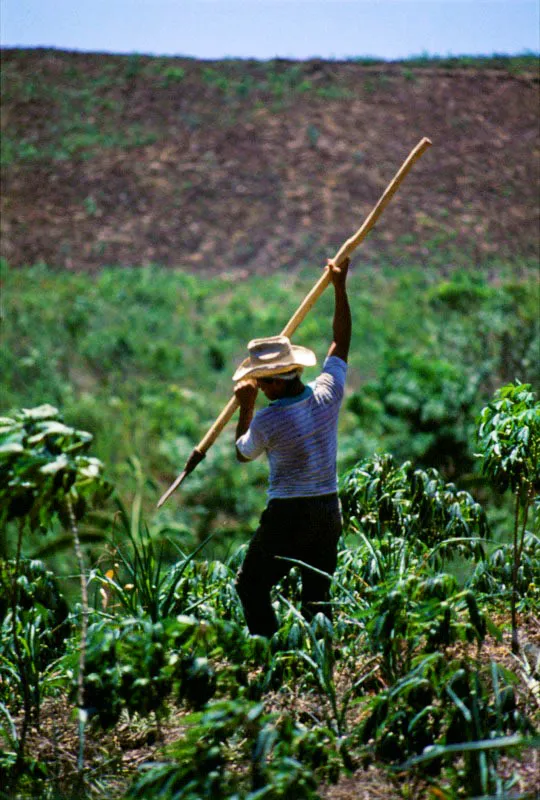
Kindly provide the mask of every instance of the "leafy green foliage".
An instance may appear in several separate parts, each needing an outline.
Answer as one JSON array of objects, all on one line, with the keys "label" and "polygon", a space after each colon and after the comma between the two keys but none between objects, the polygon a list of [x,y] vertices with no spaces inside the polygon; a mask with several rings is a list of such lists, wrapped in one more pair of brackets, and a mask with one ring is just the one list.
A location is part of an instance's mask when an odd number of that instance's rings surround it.
[{"label": "leafy green foliage", "polygon": [[491,403],[481,411],[478,435],[483,471],[502,493],[509,488],[515,492],[525,485],[540,491],[540,403],[536,398],[529,384],[516,383],[505,386],[496,392]]},{"label": "leafy green foliage", "polygon": [[[439,546],[437,552],[440,559],[451,549],[453,554],[459,553],[465,556],[482,556],[480,538],[486,536],[488,527],[485,511],[468,492],[459,489],[452,483],[445,482],[435,469],[415,470],[410,461],[398,466],[392,456],[384,454],[363,461],[343,476],[340,482],[340,496],[348,523],[355,529],[364,531],[368,537],[382,538],[387,531],[395,537],[406,539],[412,547]],[[448,540],[452,547],[445,545]]]},{"label": "leafy green foliage", "polygon": [[[213,628],[201,626],[195,618],[180,616],[175,620],[154,623],[148,617],[126,617],[111,624],[111,619],[102,619],[89,625],[84,695],[86,712],[91,716],[96,716],[102,728],[109,728],[117,722],[123,709],[132,715],[147,716],[152,713],[162,716],[167,712],[168,705],[173,697],[179,702],[186,701],[191,707],[200,708],[214,695],[216,687],[215,671],[205,655],[216,646],[216,637]],[[76,653],[66,656],[66,665],[74,674],[73,687],[75,691],[75,675],[72,666]]]},{"label": "leafy green foliage", "polygon": [[95,501],[104,497],[110,490],[101,475],[102,465],[99,460],[85,454],[93,438],[90,434],[65,425],[57,409],[47,404],[31,409],[24,409],[9,417],[0,417],[0,524],[4,525],[12,519],[21,519],[28,523],[32,530],[40,529],[43,533],[49,530],[53,519],[58,516],[64,524],[69,524],[65,498],[70,497],[76,519],[80,519],[84,514],[88,500]]},{"label": "leafy green foliage", "polygon": [[[5,347],[0,352],[0,369],[4,378],[1,392],[3,409],[29,407],[46,399],[61,409],[74,427],[93,432],[93,453],[105,463],[121,497],[128,499],[133,495],[132,473],[125,466],[135,454],[148,478],[142,502],[147,519],[155,510],[155,497],[173,480],[203,432],[213,423],[232,387],[227,366],[241,361],[247,340],[254,335],[271,335],[280,329],[313,282],[313,271],[257,277],[241,283],[226,275],[197,280],[181,271],[162,270],[155,266],[126,270],[104,269],[97,275],[59,274],[44,265],[16,271],[3,264],[6,305]],[[478,295],[476,302],[448,307],[435,292],[441,285],[438,256],[435,252],[432,268],[370,263],[368,281],[351,285],[351,304],[355,322],[354,345],[351,352],[351,406],[341,415],[340,468],[353,465],[376,450],[392,451],[398,460],[410,459],[418,466],[429,450],[448,479],[457,481],[464,470],[472,468],[474,420],[491,384],[499,385],[509,369],[534,381],[539,372],[534,359],[537,311],[533,281],[511,282],[500,264],[485,264],[475,284]],[[220,531],[211,544],[214,554],[227,559],[232,534],[239,541],[256,524],[267,470],[263,461],[237,468],[230,429],[210,449],[203,466],[182,485],[182,504],[166,505],[160,512],[160,522],[184,524],[201,542],[213,530]],[[433,412],[430,431],[386,409],[376,390],[392,361],[391,351],[403,354],[402,366],[411,367],[411,395],[403,373],[399,391],[414,404],[416,417]],[[324,295],[298,332],[297,342],[313,348],[322,359],[330,336],[331,296]],[[444,454],[447,443],[455,455],[468,437],[465,454],[452,464]],[[489,269],[501,278],[496,293],[486,275]],[[63,309],[63,326],[58,326],[57,306]],[[519,265],[526,277],[527,264]],[[58,304],[48,302],[53,294]]]},{"label": "leafy green foliage", "polygon": [[[136,513],[129,519],[122,503],[117,499],[123,531],[122,540],[129,542],[129,549],[119,545],[114,546],[114,555],[119,561],[115,568],[104,573],[100,569],[94,572],[93,578],[102,584],[101,594],[105,605],[111,595],[113,603],[118,602],[126,613],[135,615],[148,614],[154,623],[182,610],[182,586],[187,579],[186,570],[211,537],[198,546],[189,556],[184,556],[181,550],[177,548],[179,555],[183,557],[172,569],[163,556],[163,547],[158,547],[155,541]],[[123,580],[119,582],[120,578],[115,572],[123,573]],[[117,531],[114,538],[118,538]]]},{"label": "leafy green foliage", "polygon": [[512,585],[511,604],[512,626],[512,649],[514,653],[519,652],[517,617],[516,612],[521,566],[530,508],[534,508],[534,496],[540,494],[540,405],[529,385],[519,383],[505,385],[495,393],[492,403],[481,411],[478,435],[483,470],[501,493],[511,487],[515,497],[515,505],[512,556]]},{"label": "leafy green foliage", "polygon": [[483,540],[487,531],[485,512],[472,496],[443,481],[435,470],[414,470],[410,462],[397,466],[391,456],[383,455],[363,461],[341,479],[340,488],[343,506],[350,530],[359,537],[356,550],[346,553],[335,581],[347,591],[345,607],[352,623],[363,621],[371,649],[382,656],[381,668],[386,679],[393,682],[408,672],[419,652],[432,652],[458,641],[483,643],[489,623],[471,591],[460,588],[455,577],[439,570],[458,556],[474,560],[484,560]]},{"label": "leafy green foliage", "polygon": [[354,653],[360,629],[367,636],[363,644],[381,657],[380,669],[386,681],[393,682],[409,671],[419,652],[428,653],[444,649],[457,641],[482,643],[491,623],[470,590],[460,588],[452,575],[433,571],[428,558],[416,554],[406,541],[387,537],[384,541],[363,539],[357,551],[343,553],[336,580],[345,596],[341,603],[346,614],[341,620],[342,633]]},{"label": "leafy green foliage", "polygon": [[111,490],[101,475],[101,461],[84,454],[93,436],[64,424],[56,408],[46,404],[35,408],[18,411],[11,418],[0,418],[0,522],[4,525],[12,520],[18,521],[18,536],[10,592],[11,642],[14,653],[14,667],[20,683],[24,709],[20,734],[17,738],[17,756],[14,767],[15,777],[21,773],[27,762],[25,749],[28,730],[32,719],[38,721],[41,692],[41,669],[47,658],[41,651],[42,617],[40,605],[35,606],[36,617],[24,613],[24,602],[20,604],[21,586],[28,595],[28,583],[20,573],[23,535],[26,528],[48,532],[56,516],[72,533],[79,570],[83,611],[81,628],[82,642],[79,663],[79,705],[81,705],[82,681],[84,666],[86,624],[88,613],[85,574],[77,522],[85,513],[87,500],[103,499]]},{"label": "leafy green foliage", "polygon": [[[492,552],[487,560],[479,563],[476,567],[470,582],[471,587],[476,591],[490,596],[493,600],[506,601],[511,596],[513,584],[513,544],[506,543],[500,545]],[[520,609],[525,610],[538,601],[540,590],[540,538],[532,532],[527,532],[524,537],[519,567],[517,571],[515,588],[520,600]]]},{"label": "leafy green foliage", "polygon": [[387,354],[378,379],[365,386],[361,395],[352,396],[348,407],[367,423],[374,410],[378,411],[387,440],[387,447],[397,458],[412,457],[419,464],[442,469],[448,475],[466,472],[474,463],[468,446],[474,431],[473,409],[477,401],[482,372],[474,377],[469,376],[462,366],[440,358],[426,358],[412,352],[393,350]]},{"label": "leafy green foliage", "polygon": [[[360,740],[370,743],[377,756],[389,761],[402,761],[405,753],[409,756],[423,753],[441,744],[440,754],[444,755],[444,746],[475,742],[502,737],[511,732],[532,733],[531,722],[517,709],[515,690],[517,679],[513,673],[492,661],[488,669],[472,669],[469,663],[456,661],[447,662],[440,652],[429,656],[418,658],[411,671],[371,701],[370,713],[360,727]],[[497,786],[496,767],[498,756],[497,750],[465,750],[465,767],[459,778],[475,796],[489,792]],[[434,774],[444,767],[444,758],[429,761],[428,768]],[[455,770],[454,781],[458,778]]]},{"label": "leafy green foliage", "polygon": [[[151,767],[136,781],[129,794],[129,798],[157,797],[169,800],[198,800],[201,796],[219,800],[240,796],[248,800],[291,798],[302,800],[314,800],[318,797],[313,766],[325,766],[329,761],[326,733],[310,731],[287,716],[279,720],[276,715],[265,714],[262,705],[230,700],[210,704],[205,711],[187,718],[188,729],[186,736],[167,748],[168,761]],[[250,767],[247,775],[233,769],[233,756],[246,758]]]},{"label": "leafy green foliage", "polygon": [[[42,701],[54,683],[55,663],[63,652],[72,630],[67,604],[59,589],[55,576],[39,561],[0,562],[0,741],[7,749],[0,751],[0,779],[7,788],[12,778],[22,773],[39,781],[46,773],[46,767],[25,750],[26,736],[30,724],[40,725]],[[21,705],[23,721],[20,725]]]},{"label": "leafy green foliage", "polygon": [[[68,619],[69,609],[66,601],[60,590],[54,574],[46,569],[42,562],[34,560],[21,562],[16,578],[18,590],[17,602],[19,615],[19,624],[24,628],[30,625],[35,626],[36,634],[39,640],[39,657],[36,668],[43,669],[63,652],[65,640],[72,630]],[[13,562],[0,562],[0,652],[5,659],[12,650],[11,635],[11,615],[14,569]]]},{"label": "leafy green foliage", "polygon": [[[333,622],[319,614],[309,623],[300,614],[300,575],[297,562],[273,595],[281,625],[272,640],[248,636],[233,582],[242,552],[226,561],[199,561],[197,547],[188,555],[174,541],[175,525],[147,526],[143,520],[142,490],[146,479],[140,462],[133,458],[137,487],[130,514],[120,500],[108,558],[114,566],[93,568],[89,585],[97,588],[86,637],[69,636],[67,651],[59,660],[67,631],[66,608],[51,576],[36,564],[19,562],[18,582],[7,565],[0,576],[10,597],[0,638],[0,687],[10,687],[0,695],[0,734],[7,753],[0,763],[13,787],[30,763],[15,715],[22,702],[29,725],[37,719],[44,694],[70,687],[71,697],[84,697],[81,709],[84,730],[111,729],[126,715],[132,723],[143,717],[161,722],[180,708],[185,735],[164,749],[156,764],[148,764],[131,786],[129,797],[176,797],[316,798],[320,781],[332,782],[367,759],[402,765],[404,760],[432,781],[449,781],[456,792],[473,785],[477,794],[502,788],[497,754],[534,733],[517,690],[518,677],[498,665],[482,666],[478,655],[488,632],[500,639],[501,634],[490,618],[491,596],[522,593],[523,608],[537,609],[536,573],[538,540],[522,520],[518,571],[508,561],[509,545],[503,543],[485,560],[487,522],[485,511],[470,494],[445,481],[436,470],[415,468],[410,461],[399,465],[390,455],[379,455],[362,461],[342,477],[340,488],[350,544],[342,546],[332,589]],[[57,472],[72,469],[73,482],[58,483],[59,501],[85,488],[83,471],[86,437],[58,420],[48,407],[10,416],[6,453],[12,475],[18,476],[15,458],[35,445],[40,467],[68,453]],[[309,712],[301,706],[270,714],[263,705],[269,692],[313,700]],[[35,500],[57,514],[46,472],[42,483],[39,471],[34,481]],[[475,571],[465,587],[450,573],[455,558],[469,558]],[[518,496],[528,498],[531,472],[527,466],[525,485],[514,483]],[[520,406],[515,427],[532,425]],[[78,646],[86,641],[85,670],[81,672]],[[520,464],[529,462],[527,450],[519,450]],[[13,641],[19,648],[14,659],[8,651]],[[530,665],[526,685],[536,685]],[[54,668],[54,689],[48,673]]]},{"label": "leafy green foliage", "polygon": [[395,308],[395,316],[389,323],[385,346],[380,353],[376,376],[349,398],[348,407],[358,418],[362,426],[376,433],[379,447],[391,452],[400,460],[411,459],[417,465],[437,467],[448,478],[458,480],[473,470],[477,410],[482,402],[488,402],[490,389],[524,374],[532,383],[539,378],[537,357],[540,340],[540,322],[538,316],[538,289],[534,287],[528,292],[521,283],[505,276],[497,289],[480,274],[456,268],[447,280],[430,279],[427,287],[411,280],[411,271],[400,285],[404,303],[414,285],[415,295],[409,297],[409,304],[415,307],[415,330],[410,330]]}]

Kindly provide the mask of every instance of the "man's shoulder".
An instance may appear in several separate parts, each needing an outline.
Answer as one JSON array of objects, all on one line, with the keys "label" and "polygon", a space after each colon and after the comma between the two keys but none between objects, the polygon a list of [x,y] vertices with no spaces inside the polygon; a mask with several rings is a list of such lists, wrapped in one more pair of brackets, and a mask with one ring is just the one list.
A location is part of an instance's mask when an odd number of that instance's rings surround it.
[{"label": "man's shoulder", "polygon": [[323,364],[323,368],[330,364],[338,365],[346,369],[348,365],[346,361],[344,361],[341,357],[334,355],[328,355],[325,359]]},{"label": "man's shoulder", "polygon": [[326,358],[323,364],[323,367],[321,375],[328,374],[344,380],[346,376],[348,368],[348,364],[344,360],[337,356],[331,355]]}]

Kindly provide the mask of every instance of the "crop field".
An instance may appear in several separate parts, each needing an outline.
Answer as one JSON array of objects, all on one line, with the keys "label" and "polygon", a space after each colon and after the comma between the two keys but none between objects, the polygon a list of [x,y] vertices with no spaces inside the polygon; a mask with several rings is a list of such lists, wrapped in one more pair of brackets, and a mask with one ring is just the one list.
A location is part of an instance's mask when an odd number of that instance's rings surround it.
[{"label": "crop field", "polygon": [[[37,51],[5,52],[1,167],[4,181],[0,282],[0,800],[147,800],[464,800],[536,800],[540,795],[540,335],[536,185],[531,155],[537,152],[536,57],[374,63],[204,62]],[[328,611],[308,622],[301,614],[301,563],[294,563],[272,594],[280,628],[271,639],[248,635],[234,579],[265,504],[267,464],[236,462],[233,419],[196,470],[159,510],[155,505],[232,395],[232,377],[250,338],[278,334],[320,276],[325,263],[375,200],[402,157],[394,134],[398,126],[408,135],[431,134],[435,143],[384,221],[353,256],[348,281],[353,327],[349,374],[339,422],[338,476],[344,528]],[[293,341],[315,350],[320,366],[331,342],[332,291],[325,293],[300,326]]]},{"label": "crop field", "polygon": [[[3,751],[1,767],[12,797],[70,797],[72,781],[90,795],[113,797],[343,797],[331,791],[384,791],[387,797],[460,797],[473,780],[477,797],[515,785],[524,793],[538,764],[533,745],[538,715],[538,631],[540,544],[534,493],[538,485],[540,407],[529,385],[538,381],[534,269],[489,264],[479,273],[360,263],[350,277],[354,330],[351,378],[340,428],[340,487],[346,525],[332,597],[334,625],[321,615],[308,625],[298,611],[299,577],[294,569],[275,594],[282,626],[271,641],[247,635],[233,577],[262,508],[266,471],[264,464],[236,465],[231,431],[226,431],[199,468],[159,512],[154,504],[231,393],[230,365],[242,359],[247,330],[269,335],[282,327],[313,280],[308,268],[294,276],[238,282],[225,277],[202,279],[153,267],[67,277],[42,265],[20,271],[3,266],[5,336],[1,435],[4,604],[0,674]],[[297,341],[318,350],[329,337],[330,298],[325,296],[298,332]],[[80,708],[77,723],[69,708]]]}]

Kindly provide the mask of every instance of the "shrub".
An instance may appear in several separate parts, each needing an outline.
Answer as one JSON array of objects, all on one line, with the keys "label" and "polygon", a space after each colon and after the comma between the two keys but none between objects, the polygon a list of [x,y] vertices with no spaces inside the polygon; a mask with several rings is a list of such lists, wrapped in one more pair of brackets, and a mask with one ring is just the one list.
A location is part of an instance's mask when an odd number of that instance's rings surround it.
[{"label": "shrub", "polygon": [[483,472],[487,475],[498,490],[504,492],[511,488],[515,497],[515,505],[512,556],[513,561],[512,574],[511,614],[512,618],[512,652],[519,653],[519,644],[516,608],[517,604],[519,575],[527,531],[529,512],[533,507],[534,496],[540,491],[540,404],[528,384],[507,384],[496,392],[491,403],[481,411],[478,435]]}]

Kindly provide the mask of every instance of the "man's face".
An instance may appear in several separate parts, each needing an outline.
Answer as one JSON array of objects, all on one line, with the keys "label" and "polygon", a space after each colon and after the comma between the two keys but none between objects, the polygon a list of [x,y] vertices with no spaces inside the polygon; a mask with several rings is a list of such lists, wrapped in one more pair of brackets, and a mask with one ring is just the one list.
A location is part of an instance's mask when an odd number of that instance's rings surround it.
[{"label": "man's face", "polygon": [[283,379],[278,379],[271,377],[266,378],[257,378],[257,385],[258,387],[271,402],[284,396],[286,388],[286,383]]}]

